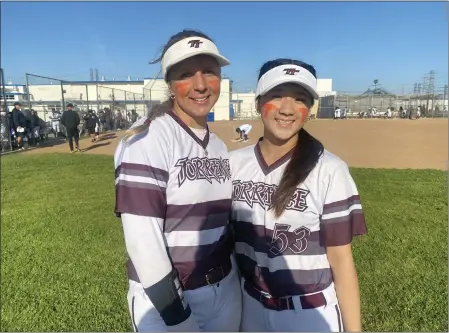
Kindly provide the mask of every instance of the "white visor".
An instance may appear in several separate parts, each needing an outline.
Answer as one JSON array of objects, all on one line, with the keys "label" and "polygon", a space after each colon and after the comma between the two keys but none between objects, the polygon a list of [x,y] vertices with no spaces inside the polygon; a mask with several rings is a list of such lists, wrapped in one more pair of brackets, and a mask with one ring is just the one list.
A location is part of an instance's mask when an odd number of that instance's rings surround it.
[{"label": "white visor", "polygon": [[189,37],[191,38],[186,38],[172,45],[165,53],[162,60],[162,73],[164,80],[168,71],[172,66],[184,60],[194,56],[202,54],[209,55],[217,59],[219,65],[222,67],[226,66],[230,64],[229,60],[224,57],[220,54],[216,45],[211,41],[207,39],[199,37]]},{"label": "white visor", "polygon": [[288,64],[276,67],[268,71],[259,79],[256,92],[256,98],[262,96],[275,87],[282,84],[287,83],[294,83],[299,85],[303,87],[312,95],[315,100],[319,98],[317,91],[317,80],[310,71],[300,66]]}]

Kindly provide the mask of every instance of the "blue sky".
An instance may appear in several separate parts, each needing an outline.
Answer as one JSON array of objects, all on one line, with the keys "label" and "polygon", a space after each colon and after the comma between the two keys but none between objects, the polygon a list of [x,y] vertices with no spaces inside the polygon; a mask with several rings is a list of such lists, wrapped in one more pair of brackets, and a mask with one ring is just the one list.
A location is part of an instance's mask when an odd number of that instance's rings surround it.
[{"label": "blue sky", "polygon": [[133,79],[154,76],[159,71],[159,65],[148,65],[148,61],[158,55],[169,36],[185,28],[199,29],[208,34],[216,41],[220,50],[233,63],[223,71],[234,81],[234,90],[243,91],[255,87],[258,70],[265,61],[279,57],[291,57],[303,60],[315,66],[319,78],[332,78],[334,91],[362,92],[377,78],[386,89],[399,92],[403,87],[408,92],[430,69],[437,72],[436,86],[447,83],[448,71],[448,4],[443,2],[259,2],[177,2],[1,2],[1,65],[5,72],[5,78],[12,79],[14,83],[23,83],[26,72],[69,80],[89,80],[89,68],[96,68],[108,79],[125,79],[129,74]]}]

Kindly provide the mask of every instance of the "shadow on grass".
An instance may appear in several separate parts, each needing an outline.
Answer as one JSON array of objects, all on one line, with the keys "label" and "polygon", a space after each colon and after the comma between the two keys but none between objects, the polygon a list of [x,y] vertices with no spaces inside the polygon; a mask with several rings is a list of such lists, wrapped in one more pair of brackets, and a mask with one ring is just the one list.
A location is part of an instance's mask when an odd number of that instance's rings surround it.
[{"label": "shadow on grass", "polygon": [[98,139],[98,141],[102,141],[110,139],[114,139],[118,137],[117,136],[115,133],[109,133],[111,134],[107,134],[102,136]]},{"label": "shadow on grass", "polygon": [[102,143],[94,144],[87,148],[83,149],[81,149],[81,152],[86,152],[91,150],[97,148],[104,146],[106,146],[110,144],[110,142],[104,142],[106,143]]}]

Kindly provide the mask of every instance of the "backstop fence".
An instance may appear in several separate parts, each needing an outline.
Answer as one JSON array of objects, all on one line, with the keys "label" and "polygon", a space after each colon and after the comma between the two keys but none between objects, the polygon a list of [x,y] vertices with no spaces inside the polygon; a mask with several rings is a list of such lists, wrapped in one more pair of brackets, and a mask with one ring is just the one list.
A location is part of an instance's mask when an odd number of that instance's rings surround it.
[{"label": "backstop fence", "polygon": [[[448,117],[448,90],[447,85],[436,90],[434,94],[406,94],[402,95],[386,94],[370,94],[342,92],[321,96],[315,103],[311,111],[311,118],[329,119],[333,118],[335,109],[339,107],[342,111],[346,109],[346,118],[371,117],[379,117],[384,116],[389,107],[392,112],[392,117],[407,117],[410,115],[415,116],[419,107],[421,111],[421,116],[426,117]],[[234,120],[254,120],[260,117],[256,110],[255,96],[254,93],[233,93],[231,103],[234,113]],[[404,110],[404,115],[399,111]],[[372,112],[374,108],[375,113]]]},{"label": "backstop fence", "polygon": [[145,114],[146,106],[144,97],[144,93],[139,93],[127,91],[122,89],[113,88],[100,85],[96,85],[96,93],[97,97],[96,102],[98,110],[103,110],[104,108],[108,108],[115,113],[117,112],[121,112],[125,115],[132,112],[133,109],[139,116],[143,116]]},{"label": "backstop fence", "polygon": [[1,139],[0,152],[12,150],[11,124],[10,122],[9,109],[7,104],[5,82],[4,76],[4,72],[2,68],[0,68],[0,128],[0,141]]},{"label": "backstop fence", "polygon": [[53,112],[57,112],[61,113],[66,110],[67,104],[72,103],[75,111],[82,112],[86,112],[90,107],[88,86],[83,84],[73,84],[68,81],[27,73],[26,76],[26,88],[24,92],[22,103],[24,109],[32,109],[37,112],[38,116],[47,123],[52,117]]},{"label": "backstop fence", "polygon": [[[142,93],[103,85],[98,82],[76,82],[53,78],[34,74],[26,73],[26,87],[21,101],[25,109],[32,109],[36,111],[41,119],[47,122],[50,118],[53,111],[62,113],[67,107],[68,102],[74,105],[74,110],[78,112],[82,115],[90,109],[93,109],[97,113],[107,108],[115,114],[120,113],[125,117],[134,111],[140,116],[146,115],[148,101],[145,97],[149,97],[151,102],[151,96],[145,96],[145,89],[142,89]],[[12,107],[13,101],[10,103]]]},{"label": "backstop fence", "polygon": [[[401,117],[405,114],[415,116],[419,107],[422,117],[448,117],[447,107],[448,103],[447,96],[447,86],[442,94],[437,93],[431,94],[406,94],[402,95],[384,94],[353,94],[342,92],[336,93],[334,101],[334,109],[339,106],[342,110],[347,108],[348,117],[360,117],[362,114],[369,115],[374,107],[380,117],[390,108],[393,117]],[[400,110],[404,111],[403,115]],[[329,114],[326,118],[330,118]]]}]

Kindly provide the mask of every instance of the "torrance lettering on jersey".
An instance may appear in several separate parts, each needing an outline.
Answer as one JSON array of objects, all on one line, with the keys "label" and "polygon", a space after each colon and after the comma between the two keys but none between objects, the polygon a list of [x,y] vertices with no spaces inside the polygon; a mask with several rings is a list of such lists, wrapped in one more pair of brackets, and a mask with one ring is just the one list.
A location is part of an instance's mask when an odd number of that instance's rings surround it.
[{"label": "torrance lettering on jersey", "polygon": [[179,159],[175,165],[176,167],[180,167],[181,169],[178,175],[179,188],[187,179],[191,181],[204,179],[210,183],[214,180],[221,183],[231,179],[231,174],[229,160],[230,159],[200,157],[196,157],[191,159],[187,158]]},{"label": "torrance lettering on jersey", "polygon": [[[255,183],[251,181],[243,182],[238,180],[233,182],[233,200],[247,203],[249,207],[253,208],[253,204],[258,204],[264,208],[271,208],[272,198],[277,188],[276,185],[262,183],[262,182]],[[297,188],[291,198],[286,208],[288,210],[294,210],[302,212],[308,208],[306,198],[310,194],[308,190]]]}]

